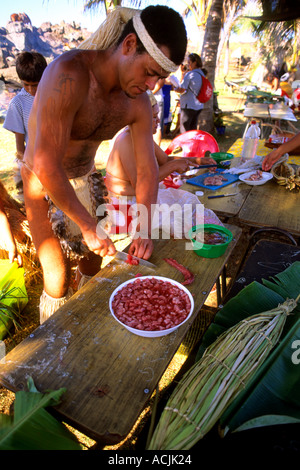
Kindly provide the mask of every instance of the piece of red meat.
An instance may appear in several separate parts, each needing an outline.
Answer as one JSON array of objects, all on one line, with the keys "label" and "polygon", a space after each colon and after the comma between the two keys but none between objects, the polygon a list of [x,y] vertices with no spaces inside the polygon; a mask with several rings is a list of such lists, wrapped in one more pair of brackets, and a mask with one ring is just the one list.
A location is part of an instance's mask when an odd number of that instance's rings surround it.
[{"label": "piece of red meat", "polygon": [[183,285],[187,285],[191,284],[194,280],[195,278],[194,274],[190,271],[184,266],[176,261],[175,259],[171,258],[164,258],[164,262],[165,261],[170,265],[177,269],[184,275],[184,279],[185,279],[182,283]]}]

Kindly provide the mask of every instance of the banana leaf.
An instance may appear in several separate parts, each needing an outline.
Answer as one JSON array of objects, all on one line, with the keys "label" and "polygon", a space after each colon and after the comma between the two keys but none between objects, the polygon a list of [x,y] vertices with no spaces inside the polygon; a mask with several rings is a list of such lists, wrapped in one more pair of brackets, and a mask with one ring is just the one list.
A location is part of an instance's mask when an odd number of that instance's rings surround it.
[{"label": "banana leaf", "polygon": [[299,295],[300,289],[300,261],[295,262],[284,271],[280,273],[273,277],[268,280],[263,279],[262,281],[264,285],[278,294],[285,298],[295,298]]},{"label": "banana leaf", "polygon": [[245,318],[249,316],[273,309],[280,303],[283,303],[285,299],[281,296],[259,283],[254,281],[244,288],[233,298],[228,301],[216,314],[214,320],[203,335],[196,357],[197,362],[202,356],[206,348],[215,341],[220,334]]},{"label": "banana leaf", "polygon": [[14,415],[0,415],[0,450],[83,450],[73,434],[61,423],[45,410],[45,407],[53,406],[59,403],[61,397],[65,392],[64,388],[42,394],[38,392],[33,382],[32,378],[28,378],[28,392],[24,391],[17,392],[15,396],[14,409]]},{"label": "banana leaf", "polygon": [[[216,314],[214,320],[210,325],[204,334],[196,356],[196,361],[201,358],[206,348],[224,331],[248,316],[270,310],[276,307],[279,303],[283,303],[288,298],[292,298],[296,299],[300,292],[300,263],[298,260],[285,270],[274,277],[272,281],[263,279],[261,284],[255,281],[245,287],[233,298],[228,301]],[[292,317],[287,320],[283,335],[288,331],[293,324],[294,318]],[[295,312],[300,312],[300,307],[296,308]]]},{"label": "banana leaf", "polygon": [[[274,423],[280,424],[283,419],[287,422],[293,423],[300,419],[300,383],[299,364],[296,347],[300,348],[300,303],[288,318],[281,339],[280,343],[276,346],[245,389],[225,411],[220,420],[220,428],[223,435],[230,431],[236,431],[256,426],[269,426],[271,415]],[[209,327],[202,339],[200,347],[196,356],[196,360],[200,359],[205,349],[225,330],[239,321],[248,316],[275,308],[279,303],[283,303],[287,298],[298,298],[300,291],[300,262],[295,262],[284,271],[269,280],[262,280],[262,284],[254,282],[245,287],[216,314],[214,321]],[[296,359],[292,361],[293,353]]]},{"label": "banana leaf", "polygon": [[238,428],[233,432],[235,432],[246,431],[250,429],[262,427],[278,425],[293,424],[298,424],[300,423],[300,419],[289,417],[291,416],[271,415],[264,415],[259,417],[251,419],[243,424]]},{"label": "banana leaf", "polygon": [[[272,424],[282,424],[281,422],[284,416],[285,424],[292,423],[298,420],[300,424],[300,376],[299,372],[300,342],[300,314],[295,315],[299,318],[275,349],[271,353],[257,372],[250,384],[244,389],[230,406],[226,409],[221,418],[220,423],[224,436],[227,432],[240,431],[251,427],[266,426],[270,425],[270,416],[272,416]],[[298,354],[295,348],[295,344],[298,348]]]}]

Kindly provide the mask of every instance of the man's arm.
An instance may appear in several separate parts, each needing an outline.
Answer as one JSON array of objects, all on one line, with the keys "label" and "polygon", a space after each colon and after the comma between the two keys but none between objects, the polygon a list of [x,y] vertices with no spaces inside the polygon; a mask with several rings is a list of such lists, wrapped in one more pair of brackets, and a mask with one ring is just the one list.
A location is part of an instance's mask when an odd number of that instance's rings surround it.
[{"label": "man's arm", "polygon": [[23,157],[25,150],[25,135],[20,133],[15,132],[16,148],[16,154],[17,158],[21,160]]},{"label": "man's arm", "polygon": [[290,152],[299,146],[300,146],[300,133],[296,134],[293,138],[281,145],[276,149],[275,149],[266,156],[263,161],[262,166],[262,170],[266,171],[270,170],[275,163],[286,153]]},{"label": "man's arm", "polygon": [[36,118],[37,128],[33,159],[33,170],[49,196],[62,211],[79,226],[86,244],[90,250],[101,256],[114,253],[114,246],[103,231],[103,238],[99,238],[96,232],[97,224],[78,199],[68,179],[63,166],[63,158],[67,150],[74,118],[88,90],[88,79],[85,74],[78,66],[76,70],[53,63],[53,67],[49,68],[44,80],[40,82],[36,98],[37,113]]}]

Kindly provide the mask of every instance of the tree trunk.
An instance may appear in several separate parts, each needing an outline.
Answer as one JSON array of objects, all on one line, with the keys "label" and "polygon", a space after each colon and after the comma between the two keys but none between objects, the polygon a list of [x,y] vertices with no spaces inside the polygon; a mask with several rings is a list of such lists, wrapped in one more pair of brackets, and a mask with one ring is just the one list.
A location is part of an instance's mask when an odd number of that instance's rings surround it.
[{"label": "tree trunk", "polygon": [[[207,77],[214,87],[216,65],[222,22],[222,16],[223,0],[213,0],[207,22],[204,38],[201,57],[202,57],[203,65],[207,72]],[[213,99],[211,98],[208,102],[204,104],[204,108],[200,114],[198,124],[200,129],[212,133],[214,126]]]}]

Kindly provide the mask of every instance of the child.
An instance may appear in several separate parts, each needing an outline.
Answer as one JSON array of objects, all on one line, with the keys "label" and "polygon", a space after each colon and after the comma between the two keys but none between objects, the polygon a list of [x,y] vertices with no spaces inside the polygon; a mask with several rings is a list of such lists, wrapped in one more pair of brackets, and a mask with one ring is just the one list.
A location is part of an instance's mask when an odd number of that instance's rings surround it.
[{"label": "child", "polygon": [[28,52],[26,51],[19,54],[16,61],[16,71],[20,80],[21,80],[23,87],[19,93],[11,100],[3,126],[6,129],[15,133],[16,145],[16,160],[18,169],[15,178],[16,186],[19,191],[19,195],[22,195],[22,182],[19,169],[19,163],[23,157],[28,138],[28,120],[35,94],[36,94],[38,84],[47,65],[46,59],[42,55],[37,52]]}]

